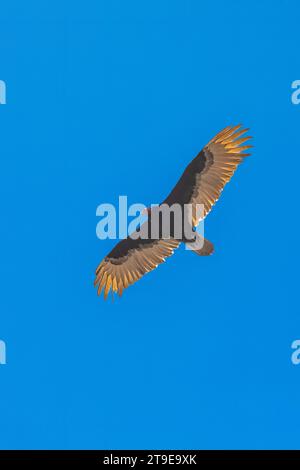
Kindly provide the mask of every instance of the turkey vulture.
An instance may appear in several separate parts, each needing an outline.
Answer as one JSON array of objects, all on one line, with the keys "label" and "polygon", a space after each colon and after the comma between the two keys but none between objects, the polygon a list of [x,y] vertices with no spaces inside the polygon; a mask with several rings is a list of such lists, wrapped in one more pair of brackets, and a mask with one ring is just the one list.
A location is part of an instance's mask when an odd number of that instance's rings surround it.
[{"label": "turkey vulture", "polygon": [[[229,181],[237,167],[249,153],[242,153],[253,146],[243,144],[252,137],[243,135],[250,129],[242,129],[241,125],[233,127],[229,126],[224,129],[213,138],[188,165],[176,185],[163,203],[170,207],[174,204],[184,205],[190,204],[192,208],[192,229],[195,233],[195,237],[199,237],[195,229],[201,219],[204,219],[220,196],[225,184]],[[179,238],[174,236],[174,222],[171,228],[171,236],[165,239],[162,233],[156,238],[146,238],[136,237],[131,235],[120,241],[99,265],[96,271],[96,278],[94,284],[98,289],[98,296],[103,289],[105,300],[110,290],[121,295],[123,290],[138,280],[145,274],[154,269],[172,255],[181,242],[188,243],[194,240],[187,240],[183,235]],[[202,248],[193,250],[198,254],[204,256],[213,253],[213,244],[203,238]],[[198,204],[202,204],[203,210],[202,217],[197,216],[194,207]],[[151,210],[148,210],[148,219],[145,224],[151,225]],[[144,224],[134,233],[135,236]]]}]

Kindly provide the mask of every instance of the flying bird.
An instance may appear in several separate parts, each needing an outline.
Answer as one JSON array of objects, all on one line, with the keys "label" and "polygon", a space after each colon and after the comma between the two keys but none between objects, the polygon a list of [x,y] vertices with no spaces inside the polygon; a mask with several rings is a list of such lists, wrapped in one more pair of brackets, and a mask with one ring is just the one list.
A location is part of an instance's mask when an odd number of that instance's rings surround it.
[{"label": "flying bird", "polygon": [[[230,126],[225,128],[214,137],[187,166],[179,180],[169,195],[162,203],[170,207],[174,204],[178,204],[182,207],[189,203],[192,208],[192,229],[195,234],[195,239],[186,239],[184,235],[179,238],[175,236],[174,220],[171,224],[169,237],[165,238],[159,229],[159,236],[155,238],[143,238],[130,235],[125,239],[120,241],[98,266],[94,283],[99,296],[103,290],[105,300],[110,290],[114,293],[122,294],[123,290],[151,271],[173,254],[175,249],[182,243],[192,243],[200,237],[195,230],[200,221],[206,217],[219,197],[225,185],[231,178],[237,167],[249,153],[243,153],[253,146],[244,144],[252,137],[243,135],[250,129],[242,129],[241,124],[234,127]],[[211,255],[214,249],[211,242],[204,238],[200,249],[194,249],[195,253],[201,256]],[[203,211],[200,218],[195,208],[199,203],[203,205]],[[145,223],[151,226],[151,209],[147,209],[149,219]],[[142,225],[135,233],[141,230]]]}]

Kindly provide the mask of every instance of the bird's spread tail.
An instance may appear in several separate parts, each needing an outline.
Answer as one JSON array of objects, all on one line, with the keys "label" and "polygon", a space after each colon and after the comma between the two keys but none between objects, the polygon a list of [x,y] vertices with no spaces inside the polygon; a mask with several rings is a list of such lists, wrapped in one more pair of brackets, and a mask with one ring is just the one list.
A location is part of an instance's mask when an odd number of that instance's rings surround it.
[{"label": "bird's spread tail", "polygon": [[200,256],[206,256],[211,255],[214,251],[214,247],[212,243],[208,240],[197,233],[196,241],[192,242],[186,243],[187,248]]}]

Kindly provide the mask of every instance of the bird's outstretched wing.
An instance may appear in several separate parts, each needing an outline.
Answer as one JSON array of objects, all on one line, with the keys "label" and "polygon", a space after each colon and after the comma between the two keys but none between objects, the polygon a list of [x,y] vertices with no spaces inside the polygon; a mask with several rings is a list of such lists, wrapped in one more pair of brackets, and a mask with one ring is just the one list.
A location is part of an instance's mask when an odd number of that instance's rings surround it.
[{"label": "bird's outstretched wing", "polygon": [[[249,129],[242,129],[240,125],[234,127],[227,127],[215,136],[192,161],[186,168],[178,182],[164,202],[165,204],[172,205],[176,203],[181,205],[186,204],[192,204],[193,218],[193,226],[198,225],[199,221],[209,213],[212,207],[219,198],[224,187],[230,179],[238,166],[249,153],[242,153],[253,146],[249,145],[242,145],[252,137],[248,136],[242,137]],[[196,204],[203,204],[203,209],[202,217],[199,217],[196,210]]]},{"label": "bird's outstretched wing", "polygon": [[96,270],[96,277],[94,285],[98,287],[98,296],[103,289],[105,300],[110,290],[121,295],[123,290],[138,280],[146,273],[153,270],[160,264],[164,262],[166,258],[171,256],[176,248],[180,245],[180,241],[171,239],[165,240],[156,239],[154,240],[148,239],[134,239],[129,237],[120,241],[109,254],[105,257]]}]

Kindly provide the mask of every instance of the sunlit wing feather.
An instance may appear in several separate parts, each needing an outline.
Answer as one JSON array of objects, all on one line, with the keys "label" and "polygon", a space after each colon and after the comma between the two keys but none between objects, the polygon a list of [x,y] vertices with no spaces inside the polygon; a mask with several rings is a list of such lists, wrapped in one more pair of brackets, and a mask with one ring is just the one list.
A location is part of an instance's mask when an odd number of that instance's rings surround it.
[{"label": "sunlit wing feather", "polygon": [[[228,127],[224,129],[214,137],[190,163],[185,170],[178,182],[164,202],[169,205],[176,203],[181,205],[188,204],[192,204],[192,221],[194,226],[197,226],[200,220],[206,217],[215,203],[219,198],[224,187],[230,179],[238,166],[249,153],[242,153],[253,146],[247,145],[243,145],[252,137],[248,136],[242,137],[249,129],[242,129],[240,125],[234,127]],[[202,213],[197,211],[197,205],[202,205],[203,209]]]},{"label": "sunlit wing feather", "polygon": [[114,250],[100,263],[96,271],[96,276],[94,284],[97,287],[99,296],[103,290],[105,300],[111,289],[113,293],[121,295],[124,289],[137,281],[147,273],[153,270],[167,258],[171,256],[180,243],[178,240],[169,239],[163,240],[145,240],[139,239],[135,240],[131,240],[130,249],[128,249],[128,239],[120,241],[117,247],[117,257],[114,253]]},{"label": "sunlit wing feather", "polygon": [[196,209],[193,205],[193,224],[196,226],[202,218],[205,218],[219,198],[222,191],[233,175],[238,166],[249,153],[244,153],[244,151],[252,147],[252,145],[243,145],[252,137],[248,136],[240,137],[249,130],[240,128],[240,126],[226,128],[214,137],[203,150],[206,160],[205,168],[196,176],[196,183],[190,203],[195,204],[203,204],[204,211],[201,217],[197,216]]}]

